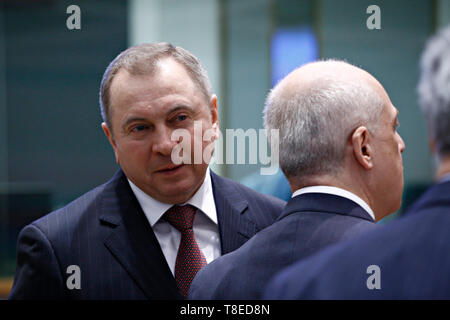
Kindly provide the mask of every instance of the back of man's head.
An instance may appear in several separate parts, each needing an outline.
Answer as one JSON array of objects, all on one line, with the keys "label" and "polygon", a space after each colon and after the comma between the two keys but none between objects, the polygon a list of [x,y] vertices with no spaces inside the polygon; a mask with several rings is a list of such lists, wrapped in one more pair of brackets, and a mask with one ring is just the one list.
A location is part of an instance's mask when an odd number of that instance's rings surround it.
[{"label": "back of man's head", "polygon": [[353,130],[363,125],[372,130],[376,130],[379,117],[383,109],[383,100],[370,84],[372,77],[366,72],[345,62],[332,60],[310,63],[295,70],[280,82],[270,93],[266,101],[264,116],[265,125],[266,129],[279,129],[280,143],[280,167],[288,178],[301,179],[324,174],[332,175],[340,171],[344,163],[345,151],[346,144]]},{"label": "back of man's head", "polygon": [[421,109],[425,115],[431,140],[434,142],[435,150],[438,160],[450,156],[450,26],[447,26],[436,35],[429,40],[423,53],[421,61],[421,75],[418,87],[419,100]]}]

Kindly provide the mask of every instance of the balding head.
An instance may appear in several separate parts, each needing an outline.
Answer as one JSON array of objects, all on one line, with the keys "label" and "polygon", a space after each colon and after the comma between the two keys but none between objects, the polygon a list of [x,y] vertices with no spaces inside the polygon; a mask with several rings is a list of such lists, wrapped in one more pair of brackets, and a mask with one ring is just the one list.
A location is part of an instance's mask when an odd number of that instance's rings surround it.
[{"label": "balding head", "polygon": [[293,71],[281,81],[278,85],[281,95],[289,97],[297,94],[301,91],[316,87],[318,83],[324,82],[332,82],[342,84],[366,86],[378,93],[381,97],[389,99],[384,89],[378,81],[370,74],[366,71],[343,61],[333,60],[326,60],[307,64]]},{"label": "balding head", "polygon": [[375,131],[382,111],[389,98],[380,83],[367,72],[361,69],[342,61],[329,60],[311,63],[296,69],[287,76],[272,90],[267,99],[264,113],[265,125],[266,129],[280,129],[280,167],[288,178],[295,177],[299,178],[325,174],[332,174],[340,170],[343,164],[345,144],[354,129],[364,124],[371,130]]}]

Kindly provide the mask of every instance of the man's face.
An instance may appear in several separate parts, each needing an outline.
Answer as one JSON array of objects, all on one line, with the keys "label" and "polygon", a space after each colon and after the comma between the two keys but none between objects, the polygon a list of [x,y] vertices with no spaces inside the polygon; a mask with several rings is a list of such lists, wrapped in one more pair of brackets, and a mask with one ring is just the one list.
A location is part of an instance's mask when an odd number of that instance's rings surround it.
[{"label": "man's face", "polygon": [[374,135],[374,146],[376,151],[374,155],[375,173],[377,184],[376,188],[377,198],[379,202],[383,207],[383,211],[385,215],[395,212],[400,209],[403,189],[403,174],[402,153],[405,148],[404,142],[397,131],[398,124],[398,110],[392,104],[388,98],[384,107],[380,120],[378,129]]},{"label": "man's face", "polygon": [[213,95],[208,102],[200,90],[193,82],[183,66],[171,58],[166,58],[159,61],[157,69],[153,75],[131,75],[124,69],[120,70],[114,79],[110,88],[111,104],[111,121],[112,131],[103,122],[102,126],[113,147],[117,161],[129,179],[142,190],[155,199],[163,202],[172,204],[185,202],[196,192],[203,182],[208,164],[203,161],[199,164],[185,164],[177,165],[172,162],[171,157],[172,150],[179,141],[172,141],[171,136],[173,131],[177,129],[185,129],[190,133],[191,141],[191,149],[194,153],[194,143],[203,145],[203,151],[212,141],[194,140],[194,120],[202,123],[202,133],[211,128],[218,130],[217,98]]}]

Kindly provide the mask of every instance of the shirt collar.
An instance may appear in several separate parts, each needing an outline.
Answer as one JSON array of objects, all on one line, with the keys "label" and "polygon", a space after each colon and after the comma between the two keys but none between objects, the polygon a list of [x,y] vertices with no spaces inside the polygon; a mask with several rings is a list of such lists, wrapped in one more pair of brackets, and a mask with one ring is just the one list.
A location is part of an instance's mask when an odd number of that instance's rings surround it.
[{"label": "shirt collar", "polygon": [[[185,203],[181,204],[182,205],[190,204],[199,209],[216,224],[218,224],[217,215],[214,199],[210,171],[208,166],[206,173],[205,178],[202,184],[195,194]],[[146,216],[152,227],[157,223],[168,209],[174,205],[161,202],[153,198],[144,192],[128,179],[129,184]]]},{"label": "shirt collar", "polygon": [[308,187],[302,188],[295,191],[292,196],[293,197],[306,193],[322,193],[335,195],[343,197],[353,201],[363,208],[372,218],[375,222],[375,216],[373,211],[370,207],[366,202],[356,195],[348,191],[341,188],[334,187],[328,186],[312,186]]}]

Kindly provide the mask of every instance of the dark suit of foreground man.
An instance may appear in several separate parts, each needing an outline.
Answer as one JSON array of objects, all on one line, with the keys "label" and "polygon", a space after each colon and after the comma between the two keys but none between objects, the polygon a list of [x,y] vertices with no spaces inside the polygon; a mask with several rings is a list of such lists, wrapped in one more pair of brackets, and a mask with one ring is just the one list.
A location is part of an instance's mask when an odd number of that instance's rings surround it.
[{"label": "dark suit of foreground man", "polygon": [[[429,41],[422,58],[419,88],[420,105],[426,117],[431,149],[437,161],[437,180],[411,208],[404,217],[353,242],[339,245],[316,256],[282,271],[272,282],[266,291],[266,298],[273,299],[450,299],[450,132],[450,41],[450,26]],[[370,270],[367,274],[367,268],[375,264],[380,271]]]},{"label": "dark suit of foreground man", "polygon": [[275,87],[267,98],[265,110],[265,125],[267,129],[279,129],[280,145],[280,166],[290,183],[294,195],[276,222],[256,235],[239,249],[214,261],[199,272],[191,285],[189,299],[260,299],[268,281],[276,272],[289,265],[340,241],[352,238],[376,228],[375,222],[400,207],[403,184],[402,161],[401,154],[404,149],[404,143],[396,131],[398,113],[380,83],[365,71],[343,62],[335,61],[326,61],[309,64],[293,71]]},{"label": "dark suit of foreground man", "polygon": [[[42,218],[23,229],[19,236],[16,274],[10,299],[178,299],[186,296],[191,280],[200,267],[221,255],[237,249],[259,230],[271,224],[281,211],[284,202],[257,193],[230,180],[222,178],[209,171],[208,162],[174,164],[171,157],[172,149],[180,142],[172,140],[172,133],[177,129],[183,129],[191,134],[191,151],[200,146],[204,151],[218,135],[217,97],[213,95],[205,72],[197,59],[184,49],[163,43],[132,47],[119,55],[107,68],[101,84],[100,101],[104,122],[102,127],[112,146],[117,160],[121,168],[109,182],[90,191],[65,207]],[[209,129],[215,133],[209,141],[193,138],[194,122],[201,122],[204,134]]]}]

